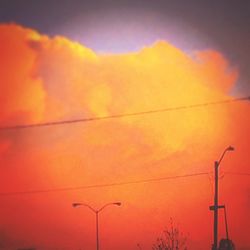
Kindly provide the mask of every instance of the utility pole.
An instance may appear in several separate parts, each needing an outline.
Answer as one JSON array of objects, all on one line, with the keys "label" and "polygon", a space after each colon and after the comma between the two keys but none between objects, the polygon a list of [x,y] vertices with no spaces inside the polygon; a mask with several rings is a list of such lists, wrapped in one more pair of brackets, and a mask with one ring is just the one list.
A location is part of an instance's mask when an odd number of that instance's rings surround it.
[{"label": "utility pole", "polygon": [[[212,250],[218,250],[218,210],[219,208],[223,208],[225,206],[219,206],[218,203],[218,174],[219,166],[224,156],[227,151],[234,151],[234,147],[230,146],[226,148],[220,158],[219,161],[215,161],[214,166],[214,179],[215,183],[214,198],[214,205],[209,207],[209,209],[214,211],[214,226],[213,230],[214,234],[214,239],[212,247]],[[227,228],[227,225],[226,226]]]},{"label": "utility pole", "polygon": [[217,161],[216,160],[214,164],[215,176],[215,186],[214,203],[214,237],[213,250],[217,250],[218,238],[218,169],[219,165]]}]

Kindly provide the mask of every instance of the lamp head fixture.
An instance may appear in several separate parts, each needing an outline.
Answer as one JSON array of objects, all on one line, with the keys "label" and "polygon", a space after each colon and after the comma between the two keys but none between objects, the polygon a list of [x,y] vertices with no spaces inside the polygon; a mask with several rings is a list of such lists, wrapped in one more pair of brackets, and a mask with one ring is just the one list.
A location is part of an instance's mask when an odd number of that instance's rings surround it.
[{"label": "lamp head fixture", "polygon": [[225,150],[230,151],[234,151],[236,149],[234,147],[230,146]]}]

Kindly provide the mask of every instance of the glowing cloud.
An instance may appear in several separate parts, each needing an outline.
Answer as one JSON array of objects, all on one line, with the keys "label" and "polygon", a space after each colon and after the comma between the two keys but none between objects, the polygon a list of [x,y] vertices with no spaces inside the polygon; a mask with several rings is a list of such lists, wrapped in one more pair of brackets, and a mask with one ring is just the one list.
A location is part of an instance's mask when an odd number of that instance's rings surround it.
[{"label": "glowing cloud", "polygon": [[[0,125],[8,125],[59,120],[74,118],[112,115],[202,103],[230,98],[230,90],[236,82],[238,73],[218,51],[200,51],[189,55],[164,41],[158,41],[150,47],[143,48],[136,53],[99,55],[82,45],[61,37],[50,38],[37,32],[14,24],[0,26],[1,81],[0,102],[1,108]],[[249,118],[242,114],[250,108],[245,104],[233,104],[231,105],[212,106],[126,118],[63,126],[0,132],[0,172],[1,192],[71,186],[79,186],[132,180],[211,170],[213,160],[228,144],[233,143],[239,151],[233,160],[225,161],[228,170],[233,169],[238,159],[244,159],[238,170],[243,172],[249,162],[246,152],[248,146],[246,142],[249,138]],[[184,230],[189,231],[195,246],[210,243],[210,212],[206,209],[212,200],[209,178],[197,179],[140,185],[127,185],[110,188],[81,190],[63,193],[50,193],[31,196],[1,196],[4,205],[0,207],[0,213],[3,214],[2,227],[6,235],[12,235],[12,239],[3,239],[3,245],[10,246],[11,242],[17,245],[28,245],[61,247],[66,246],[71,250],[84,244],[88,250],[94,244],[92,239],[93,223],[88,213],[77,213],[69,207],[71,202],[77,199],[97,205],[107,201],[120,200],[126,205],[107,214],[108,219],[103,218],[103,222],[113,226],[103,233],[102,239],[107,249],[134,249],[138,240],[148,246],[154,241],[155,232],[160,231],[169,217],[173,216],[183,222]],[[242,203],[246,202],[245,193],[237,198],[230,197],[232,190],[229,183],[225,182],[223,200],[236,206],[230,211],[247,228],[250,222],[243,222],[249,203],[241,207],[242,215],[236,214],[238,198]],[[234,230],[233,232],[238,241],[247,242],[245,233],[241,235]],[[123,228],[123,237],[113,238],[119,226]],[[250,185],[241,184],[238,179],[233,181],[246,192]],[[209,218],[204,221],[192,224],[195,218]],[[79,216],[86,222],[80,228]],[[237,124],[231,119],[237,116]],[[132,224],[137,219],[137,228]],[[241,127],[245,129],[244,139]]]}]

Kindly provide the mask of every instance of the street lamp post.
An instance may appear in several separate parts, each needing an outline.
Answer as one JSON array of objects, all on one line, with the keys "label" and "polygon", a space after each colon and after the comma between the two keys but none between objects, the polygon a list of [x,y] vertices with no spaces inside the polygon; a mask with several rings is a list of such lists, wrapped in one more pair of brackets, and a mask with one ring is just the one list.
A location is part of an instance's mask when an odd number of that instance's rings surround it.
[{"label": "street lamp post", "polygon": [[112,203],[108,203],[104,205],[104,206],[99,209],[95,209],[89,205],[84,203],[72,203],[72,205],[73,207],[84,206],[88,208],[95,213],[96,217],[96,249],[99,250],[99,212],[100,212],[106,207],[112,205],[121,206],[121,202],[114,202]]},{"label": "street lamp post", "polygon": [[212,246],[212,250],[217,250],[218,242],[218,208],[219,210],[218,201],[218,172],[219,166],[227,151],[232,151],[235,149],[231,146],[230,146],[226,148],[220,158],[219,161],[215,161],[214,167],[215,173],[215,185],[214,202],[214,206],[210,206],[210,210],[213,210],[214,212],[214,241]]}]

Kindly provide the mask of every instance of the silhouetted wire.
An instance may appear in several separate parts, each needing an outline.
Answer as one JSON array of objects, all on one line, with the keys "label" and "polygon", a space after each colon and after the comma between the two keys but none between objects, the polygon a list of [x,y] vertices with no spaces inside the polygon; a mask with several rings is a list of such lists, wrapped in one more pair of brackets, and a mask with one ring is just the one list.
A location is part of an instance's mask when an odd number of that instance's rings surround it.
[{"label": "silhouetted wire", "polygon": [[250,176],[250,173],[238,172],[225,172],[225,174],[236,175]]},{"label": "silhouetted wire", "polygon": [[246,96],[248,97],[244,97],[231,99],[205,103],[188,105],[185,106],[173,107],[166,108],[153,110],[143,111],[131,113],[117,114],[113,115],[96,117],[84,118],[75,119],[58,121],[47,122],[41,123],[25,124],[21,125],[5,126],[0,127],[0,130],[6,130],[21,129],[37,127],[53,126],[57,125],[61,125],[77,123],[88,122],[102,120],[119,118],[137,116],[149,114],[157,113],[180,110],[196,108],[213,105],[225,104],[230,103],[241,101],[250,100],[250,96]]},{"label": "silhouetted wire", "polygon": [[125,185],[138,184],[154,182],[158,182],[173,179],[185,178],[199,176],[203,175],[207,175],[210,173],[208,172],[202,172],[198,173],[188,174],[182,175],[178,175],[165,177],[148,179],[137,180],[133,181],[119,182],[110,183],[102,184],[91,185],[72,187],[59,188],[47,189],[36,190],[9,192],[0,192],[0,196],[20,195],[32,194],[45,193],[57,192],[70,191],[86,189],[98,188],[102,188],[116,186],[121,186]]},{"label": "silhouetted wire", "polygon": [[213,175],[211,171],[209,174],[208,172],[208,177],[211,189],[211,192],[214,197],[214,189],[213,180],[213,176],[211,175]]}]

